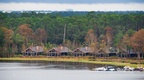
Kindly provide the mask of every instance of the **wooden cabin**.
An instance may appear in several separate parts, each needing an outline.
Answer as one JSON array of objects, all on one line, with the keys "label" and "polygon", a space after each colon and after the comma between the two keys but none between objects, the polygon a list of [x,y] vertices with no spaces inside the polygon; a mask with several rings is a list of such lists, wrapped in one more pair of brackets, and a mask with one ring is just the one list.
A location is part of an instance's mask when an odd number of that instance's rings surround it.
[{"label": "wooden cabin", "polygon": [[51,49],[47,52],[47,56],[67,56],[71,53],[73,52],[67,47],[59,46],[61,47],[56,47]]},{"label": "wooden cabin", "polygon": [[41,54],[45,51],[44,50],[42,46],[37,46],[33,47],[29,47],[23,51],[22,52],[24,56],[36,56]]},{"label": "wooden cabin", "polygon": [[93,52],[93,49],[89,47],[82,47],[75,49],[73,52],[73,56],[91,56]]}]

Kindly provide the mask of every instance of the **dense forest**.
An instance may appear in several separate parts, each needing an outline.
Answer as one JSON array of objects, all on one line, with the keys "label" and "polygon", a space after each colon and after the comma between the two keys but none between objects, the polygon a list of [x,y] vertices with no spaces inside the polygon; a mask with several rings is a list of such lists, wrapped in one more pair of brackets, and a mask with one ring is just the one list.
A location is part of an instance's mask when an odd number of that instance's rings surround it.
[{"label": "dense forest", "polygon": [[[93,47],[94,49],[94,53],[98,53],[99,49],[105,52],[108,50],[114,49],[117,53],[118,52],[128,53],[129,50],[133,50],[139,54],[144,52],[144,12],[139,11],[137,12],[93,12],[95,11],[87,12],[61,12],[41,13],[37,13],[33,11],[28,11],[30,12],[12,13],[6,13],[0,12],[0,45],[1,55],[4,54],[20,54],[22,50],[23,50],[32,45],[40,45],[44,47],[45,47],[45,51],[53,47],[55,47],[59,45],[63,45],[68,47],[73,50],[74,49],[78,47],[82,47],[86,46]],[[64,31],[65,33],[65,40],[64,37]]]}]

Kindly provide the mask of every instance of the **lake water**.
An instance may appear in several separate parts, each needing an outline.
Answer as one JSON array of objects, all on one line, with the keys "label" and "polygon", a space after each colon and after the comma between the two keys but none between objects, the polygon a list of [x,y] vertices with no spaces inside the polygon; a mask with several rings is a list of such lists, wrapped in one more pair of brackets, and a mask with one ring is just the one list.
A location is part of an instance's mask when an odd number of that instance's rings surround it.
[{"label": "lake water", "polygon": [[22,61],[20,62],[16,61],[14,62],[0,62],[0,80],[144,80],[144,72],[134,71],[93,71],[91,70],[95,67],[106,66],[108,65],[98,65],[94,64],[78,63],[59,62],[53,62],[35,61]]}]

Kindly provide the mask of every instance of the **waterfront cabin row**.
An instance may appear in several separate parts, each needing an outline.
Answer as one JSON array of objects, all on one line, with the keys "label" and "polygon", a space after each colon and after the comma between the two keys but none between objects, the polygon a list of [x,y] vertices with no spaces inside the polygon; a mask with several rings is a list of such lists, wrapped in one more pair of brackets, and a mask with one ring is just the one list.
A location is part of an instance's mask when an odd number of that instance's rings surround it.
[{"label": "waterfront cabin row", "polygon": [[[41,46],[32,46],[34,47],[30,47],[26,49],[23,51],[22,52],[23,55],[26,56],[36,56],[40,55],[53,56],[96,56],[105,57],[105,54],[109,56],[109,57],[113,56],[124,57],[137,57],[137,54],[132,51],[128,54],[120,52],[119,53],[112,51],[108,51],[110,52],[105,53],[101,51],[97,51],[99,52],[96,54],[94,54],[94,49],[93,49],[90,47],[82,47],[74,49],[73,51],[67,47],[59,46],[60,47],[55,47],[51,49],[44,53],[44,48]],[[143,56],[142,54],[141,56]]]},{"label": "waterfront cabin row", "polygon": [[47,56],[89,56],[93,54],[91,53],[93,53],[91,48],[89,47],[85,47],[77,48],[74,50],[73,51],[71,50],[67,47],[59,46],[61,47],[55,47],[49,50],[45,53],[44,54],[44,50],[42,46],[36,46],[34,47],[30,47],[26,49],[23,51],[22,52],[23,55],[26,56],[35,56],[43,54]]},{"label": "waterfront cabin row", "polygon": [[78,48],[72,51],[72,49],[71,51],[68,47],[64,47],[62,46],[60,47],[56,47],[51,49],[46,53],[48,57],[49,56],[91,56],[93,52],[92,51],[90,47],[87,47],[83,48],[85,47]]}]

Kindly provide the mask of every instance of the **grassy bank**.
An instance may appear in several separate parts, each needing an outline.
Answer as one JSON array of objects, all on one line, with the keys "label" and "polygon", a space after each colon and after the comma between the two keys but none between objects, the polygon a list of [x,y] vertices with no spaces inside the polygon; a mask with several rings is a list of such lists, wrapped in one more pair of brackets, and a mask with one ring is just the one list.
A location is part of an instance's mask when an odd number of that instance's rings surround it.
[{"label": "grassy bank", "polygon": [[[130,60],[126,59],[125,60],[117,59],[105,59],[107,58],[99,59],[91,60],[87,58],[60,58],[56,57],[58,58],[54,57],[45,58],[47,57],[43,58],[41,58],[27,57],[22,58],[16,57],[12,57],[14,58],[0,58],[0,61],[17,61],[32,60],[47,61],[58,61],[73,62],[81,62],[86,63],[101,64],[115,65],[118,66],[127,66],[136,67],[140,64],[132,64],[135,62],[140,62],[144,63],[144,60],[138,61],[140,60],[132,60],[128,59]],[[140,65],[144,67],[144,64],[142,64]]]}]

